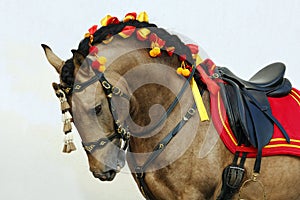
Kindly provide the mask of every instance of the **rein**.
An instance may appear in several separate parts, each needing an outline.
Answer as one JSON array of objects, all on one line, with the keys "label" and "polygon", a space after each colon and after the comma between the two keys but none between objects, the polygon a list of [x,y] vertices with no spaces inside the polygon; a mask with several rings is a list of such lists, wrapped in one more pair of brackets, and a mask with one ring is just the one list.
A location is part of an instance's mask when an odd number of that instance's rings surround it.
[{"label": "rein", "polygon": [[193,68],[190,75],[184,83],[181,89],[175,98],[161,118],[155,125],[148,130],[141,132],[137,133],[140,135],[138,136],[143,136],[150,133],[151,132],[157,128],[164,123],[164,122],[169,116],[178,103],[184,93],[186,89],[190,84],[191,79],[192,79],[196,69],[194,66]]}]

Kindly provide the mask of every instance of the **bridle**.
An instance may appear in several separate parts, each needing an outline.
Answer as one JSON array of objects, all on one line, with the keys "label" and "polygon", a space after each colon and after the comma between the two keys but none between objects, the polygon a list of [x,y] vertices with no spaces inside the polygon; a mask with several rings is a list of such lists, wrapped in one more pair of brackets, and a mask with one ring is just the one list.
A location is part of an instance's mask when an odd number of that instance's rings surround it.
[{"label": "bridle", "polygon": [[[128,146],[129,142],[130,134],[131,136],[129,129],[127,125],[121,123],[118,119],[117,112],[115,107],[112,101],[112,97],[115,96],[121,97],[129,101],[130,101],[130,97],[126,94],[122,92],[120,88],[112,85],[105,77],[103,73],[96,72],[96,73],[92,78],[87,81],[81,83],[75,82],[73,88],[71,92],[74,93],[80,92],[82,91],[94,83],[98,81],[100,82],[103,89],[106,95],[109,105],[110,111],[114,119],[114,133],[106,137],[101,138],[96,141],[88,142],[82,142],[83,147],[87,153],[93,153],[95,150],[104,148],[107,144],[115,139],[120,139],[124,142],[123,147],[119,147],[125,151]],[[197,67],[193,67],[190,76],[186,80],[181,89],[174,100],[170,105],[164,114],[158,122],[154,126],[147,130],[138,135],[144,135],[152,131],[161,125],[165,121],[176,106],[181,98],[184,92],[188,86],[195,72],[196,68]]]},{"label": "bridle", "polygon": [[82,142],[82,144],[86,152],[92,154],[95,150],[104,148],[108,143],[113,141],[115,139],[120,139],[124,142],[123,147],[119,148],[125,150],[128,146],[130,135],[130,133],[127,127],[121,124],[121,123],[118,119],[117,113],[115,108],[112,102],[112,97],[114,96],[118,96],[126,99],[130,102],[130,97],[121,91],[121,89],[112,85],[108,81],[105,77],[103,73],[95,73],[97,74],[87,81],[82,83],[75,83],[72,92],[73,93],[81,92],[82,91],[89,86],[94,83],[98,81],[100,82],[106,95],[109,104],[110,112],[111,112],[114,119],[113,121],[114,123],[114,133],[106,137],[101,138],[96,141],[86,143]]}]

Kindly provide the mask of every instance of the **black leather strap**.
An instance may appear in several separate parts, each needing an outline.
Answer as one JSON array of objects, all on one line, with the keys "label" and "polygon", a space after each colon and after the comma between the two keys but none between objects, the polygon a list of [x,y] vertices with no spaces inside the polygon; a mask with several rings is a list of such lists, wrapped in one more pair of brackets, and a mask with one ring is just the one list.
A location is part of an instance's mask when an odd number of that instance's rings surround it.
[{"label": "black leather strap", "polygon": [[87,81],[82,83],[74,83],[73,92],[80,92],[82,91],[89,86],[94,83],[100,80],[101,76],[103,76],[103,74],[99,73],[96,74],[96,75]]},{"label": "black leather strap", "polygon": [[162,152],[173,138],[174,138],[181,129],[195,113],[196,105],[195,103],[188,111],[180,122],[170,131],[168,135],[163,138],[156,146],[146,161],[142,166],[138,166],[135,162],[133,156],[131,159],[132,164],[134,165],[136,177],[139,182],[140,189],[146,199],[155,200],[155,198],[148,187],[144,179],[146,174],[145,172],[150,165]]},{"label": "black leather strap", "polygon": [[[182,97],[186,89],[190,84],[190,82],[193,77],[195,73],[196,67],[193,67],[190,75],[187,79],[183,85],[181,89],[174,100],[170,105],[164,114],[161,118],[154,126],[147,130],[143,132],[139,132],[138,135],[140,136],[144,136],[148,134],[157,128],[164,123],[164,122],[169,116],[178,103],[179,101]],[[134,133],[132,134],[136,134],[138,133]]]}]

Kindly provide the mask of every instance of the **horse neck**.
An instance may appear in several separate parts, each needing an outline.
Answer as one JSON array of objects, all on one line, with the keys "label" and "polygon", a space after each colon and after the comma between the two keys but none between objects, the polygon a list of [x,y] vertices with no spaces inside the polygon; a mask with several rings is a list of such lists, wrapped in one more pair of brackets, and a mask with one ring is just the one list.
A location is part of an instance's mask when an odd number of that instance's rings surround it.
[{"label": "horse neck", "polygon": [[[127,118],[126,122],[133,136],[130,143],[131,151],[136,152],[151,152],[156,145],[170,132],[183,117],[194,102],[192,93],[190,87],[185,90],[183,95],[179,102],[166,120],[159,126],[155,127],[159,120],[161,120],[164,113],[177,96],[186,80],[185,78],[176,74],[176,68],[181,65],[175,56],[171,57],[163,54],[158,58],[153,58],[149,57],[149,49],[138,49],[125,54],[118,57],[118,59],[111,63],[106,73],[113,72],[112,78],[116,74],[124,80],[125,84],[124,89],[131,97],[129,110],[130,114]],[[179,139],[184,147],[190,146],[194,137],[193,148],[199,152],[202,144],[208,133],[215,132],[214,126],[209,126],[211,122],[201,122],[197,111],[182,131],[174,140]],[[209,96],[207,90],[203,96],[204,103],[207,111],[210,113]],[[219,141],[213,144],[222,147],[223,145]],[[207,158],[217,156],[210,154]],[[180,144],[177,149],[181,149]],[[174,153],[177,147],[174,147]]]},{"label": "horse neck", "polygon": [[[192,106],[194,102],[192,93],[189,86],[184,90],[182,90],[183,86],[187,81],[184,77],[177,75],[176,70],[180,64],[176,58],[170,61],[170,57],[167,56],[158,58],[149,58],[147,51],[140,51],[131,55],[131,61],[129,61],[128,56],[126,65],[128,67],[125,73],[123,72],[121,76],[125,78],[129,88],[132,93],[132,98],[135,102],[131,102],[131,110],[134,110],[127,122],[131,132],[134,136],[131,141],[133,151],[144,152],[152,151],[154,146],[173,129],[186,113]],[[163,118],[166,111],[176,98],[180,92],[184,92],[182,97],[166,119]],[[158,123],[162,121],[162,125]],[[132,62],[133,59],[135,63]]]}]

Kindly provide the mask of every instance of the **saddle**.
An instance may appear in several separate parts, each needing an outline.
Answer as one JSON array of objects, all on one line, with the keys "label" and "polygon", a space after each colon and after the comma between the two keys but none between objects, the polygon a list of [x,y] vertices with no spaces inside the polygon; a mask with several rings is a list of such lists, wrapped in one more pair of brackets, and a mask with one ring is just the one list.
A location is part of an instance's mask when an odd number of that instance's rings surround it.
[{"label": "saddle", "polygon": [[288,95],[292,88],[290,81],[284,77],[285,69],[285,65],[282,63],[273,63],[260,70],[252,77],[247,81],[238,77],[225,67],[216,67],[213,77],[219,78],[223,81],[220,84],[222,99],[227,113],[229,124],[239,143],[239,145],[244,144],[247,146],[251,145],[258,149],[257,158],[258,158],[254,168],[255,171],[259,172],[260,168],[260,163],[262,148],[269,143],[272,137],[274,129],[274,124],[279,128],[288,142],[289,142],[289,136],[276,118],[272,114],[269,102],[267,97],[282,97]]},{"label": "saddle", "polygon": [[[224,168],[222,176],[222,186],[220,194],[217,198],[218,200],[231,199],[232,197],[240,187],[244,178],[245,171],[244,167],[245,161],[252,148],[251,153],[256,155],[256,159],[253,170],[253,176],[259,174],[263,147],[269,144],[274,132],[274,126],[277,126],[280,131],[283,135],[288,143],[290,143],[290,138],[278,120],[273,116],[268,97],[281,99],[285,96],[289,95],[292,89],[292,85],[288,79],[284,78],[286,66],[282,63],[273,63],[263,68],[247,81],[240,78],[233,73],[226,67],[216,67],[212,61],[208,59],[201,63],[197,69],[200,73],[201,79],[207,87],[210,92],[211,102],[213,106],[212,118],[216,120],[216,128],[220,128],[218,123],[222,122],[221,130],[227,125],[223,123],[227,123],[230,127],[231,131],[234,135],[237,142],[232,163]],[[226,117],[226,122],[222,121]],[[217,94],[220,94],[220,100]],[[256,151],[252,151],[255,147]],[[222,114],[226,111],[225,115]]]}]

